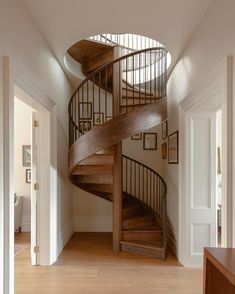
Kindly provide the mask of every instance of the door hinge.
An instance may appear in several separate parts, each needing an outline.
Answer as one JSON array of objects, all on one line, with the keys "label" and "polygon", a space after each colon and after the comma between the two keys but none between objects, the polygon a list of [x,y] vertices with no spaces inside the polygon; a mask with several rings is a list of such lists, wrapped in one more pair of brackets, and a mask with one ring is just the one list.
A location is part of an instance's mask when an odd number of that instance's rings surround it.
[{"label": "door hinge", "polygon": [[34,190],[39,190],[39,183],[37,181],[34,185]]},{"label": "door hinge", "polygon": [[34,120],[34,127],[39,127],[39,121],[38,120]]},{"label": "door hinge", "polygon": [[34,247],[34,253],[39,253],[39,246],[37,245],[35,246]]}]

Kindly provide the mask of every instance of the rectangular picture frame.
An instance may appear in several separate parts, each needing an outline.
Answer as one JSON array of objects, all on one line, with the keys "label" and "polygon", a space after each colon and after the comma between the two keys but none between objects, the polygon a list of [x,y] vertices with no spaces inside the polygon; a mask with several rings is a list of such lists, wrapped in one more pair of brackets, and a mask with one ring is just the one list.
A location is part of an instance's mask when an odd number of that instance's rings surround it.
[{"label": "rectangular picture frame", "polygon": [[94,121],[94,126],[99,126],[99,125],[104,123],[104,113],[102,112],[95,112],[94,115],[94,119],[93,117]]},{"label": "rectangular picture frame", "polygon": [[142,133],[141,132],[136,134],[132,136],[131,135],[131,140],[142,140]]},{"label": "rectangular picture frame", "polygon": [[26,183],[31,183],[31,169],[26,169]]},{"label": "rectangular picture frame", "polygon": [[80,102],[78,106],[79,106],[79,120],[91,120],[92,118],[92,103],[88,102]]},{"label": "rectangular picture frame", "polygon": [[168,134],[168,121],[167,120],[163,122],[161,126],[161,130],[162,138],[163,139],[167,138]]},{"label": "rectangular picture frame", "polygon": [[172,133],[168,136],[168,163],[171,164],[178,164],[179,160],[179,152],[178,135],[178,131],[176,131]]},{"label": "rectangular picture frame", "polygon": [[25,167],[30,167],[31,165],[31,145],[22,145],[22,166]]},{"label": "rectangular picture frame", "polygon": [[143,138],[143,149],[146,150],[157,150],[157,133],[144,133]]},{"label": "rectangular picture frame", "polygon": [[91,121],[87,121],[83,120],[81,121],[79,121],[79,131],[81,134],[85,134],[87,132],[91,130]]}]

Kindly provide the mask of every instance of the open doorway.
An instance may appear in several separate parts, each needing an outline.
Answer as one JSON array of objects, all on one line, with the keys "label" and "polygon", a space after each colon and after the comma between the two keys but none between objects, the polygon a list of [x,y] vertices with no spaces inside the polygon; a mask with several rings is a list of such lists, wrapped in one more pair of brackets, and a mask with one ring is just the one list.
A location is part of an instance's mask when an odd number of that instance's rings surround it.
[{"label": "open doorway", "polygon": [[25,253],[24,251],[27,251],[27,258],[24,260],[29,264],[35,265],[38,263],[37,258],[37,244],[37,210],[35,206],[37,205],[35,197],[34,187],[34,177],[36,161],[32,156],[33,155],[32,150],[36,150],[37,146],[37,141],[34,123],[34,118],[37,114],[35,109],[15,96],[14,99],[14,230],[15,234],[14,243],[14,254],[16,259],[18,255]]}]

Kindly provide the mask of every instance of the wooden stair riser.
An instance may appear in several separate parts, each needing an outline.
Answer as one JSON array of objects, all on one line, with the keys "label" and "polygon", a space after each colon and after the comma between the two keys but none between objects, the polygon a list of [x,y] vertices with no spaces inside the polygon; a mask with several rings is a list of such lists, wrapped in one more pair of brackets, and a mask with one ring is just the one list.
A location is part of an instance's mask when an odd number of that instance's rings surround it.
[{"label": "wooden stair riser", "polygon": [[78,184],[80,188],[84,188],[84,190],[89,190],[90,192],[95,194],[95,192],[109,193],[113,193],[113,185],[111,184],[84,184],[78,183]]},{"label": "wooden stair riser", "polygon": [[81,175],[77,177],[77,183],[92,184],[113,184],[113,176],[111,175]]},{"label": "wooden stair riser", "polygon": [[87,158],[79,163],[79,165],[103,165],[101,166],[108,165],[113,165],[114,163],[114,157],[113,155],[101,154],[95,154],[93,155],[92,155]]},{"label": "wooden stair riser", "polygon": [[122,240],[125,241],[154,241],[162,241],[163,239],[163,235],[162,231],[134,231],[131,230],[127,231],[122,231]]},{"label": "wooden stair riser", "polygon": [[152,226],[154,223],[154,217],[151,215],[147,216],[142,216],[137,218],[133,218],[125,219],[122,221],[122,229],[124,230],[137,229],[144,228],[148,226]]},{"label": "wooden stair riser", "polygon": [[111,165],[106,166],[104,165],[80,165],[73,171],[73,175],[112,175],[113,173],[113,166]]},{"label": "wooden stair riser", "polygon": [[122,219],[126,219],[137,215],[139,214],[141,210],[141,206],[137,204],[138,205],[130,206],[132,207],[123,208],[122,213]]},{"label": "wooden stair riser", "polygon": [[77,183],[88,184],[108,184],[112,185],[113,183],[113,176],[111,175],[93,175],[89,176],[85,175],[86,176],[78,176],[77,179]]},{"label": "wooden stair riser", "polygon": [[142,245],[137,246],[128,244],[126,244],[122,242],[121,245],[121,250],[124,251],[133,253],[142,255],[147,256],[163,259],[164,260],[166,256],[165,252],[165,248],[164,247],[160,248],[147,248],[140,246]]}]

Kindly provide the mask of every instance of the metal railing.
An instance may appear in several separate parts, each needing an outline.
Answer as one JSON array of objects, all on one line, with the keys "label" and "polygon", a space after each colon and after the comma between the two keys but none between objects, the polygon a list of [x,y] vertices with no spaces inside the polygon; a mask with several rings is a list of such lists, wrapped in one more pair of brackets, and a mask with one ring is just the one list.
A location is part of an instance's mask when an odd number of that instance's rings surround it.
[{"label": "metal railing", "polygon": [[[71,97],[69,104],[69,142],[70,146],[81,136],[90,130],[106,122],[114,117],[114,107],[117,103],[116,99],[118,99],[120,113],[133,111],[137,107],[151,103],[155,103],[160,99],[166,96],[167,70],[167,52],[165,48],[157,47],[156,48],[146,49],[130,53],[104,65],[92,73],[84,80],[80,84]],[[144,68],[135,69],[136,62],[140,65],[144,64]],[[123,72],[123,68],[129,69]]]},{"label": "metal railing", "polygon": [[160,219],[162,223],[163,231],[163,239],[165,245],[167,242],[167,228],[166,207],[166,203],[167,187],[165,182],[161,176],[157,172],[145,165],[127,156],[122,155],[123,179],[123,191],[128,194],[133,196],[145,204],[153,210],[157,214]]}]

